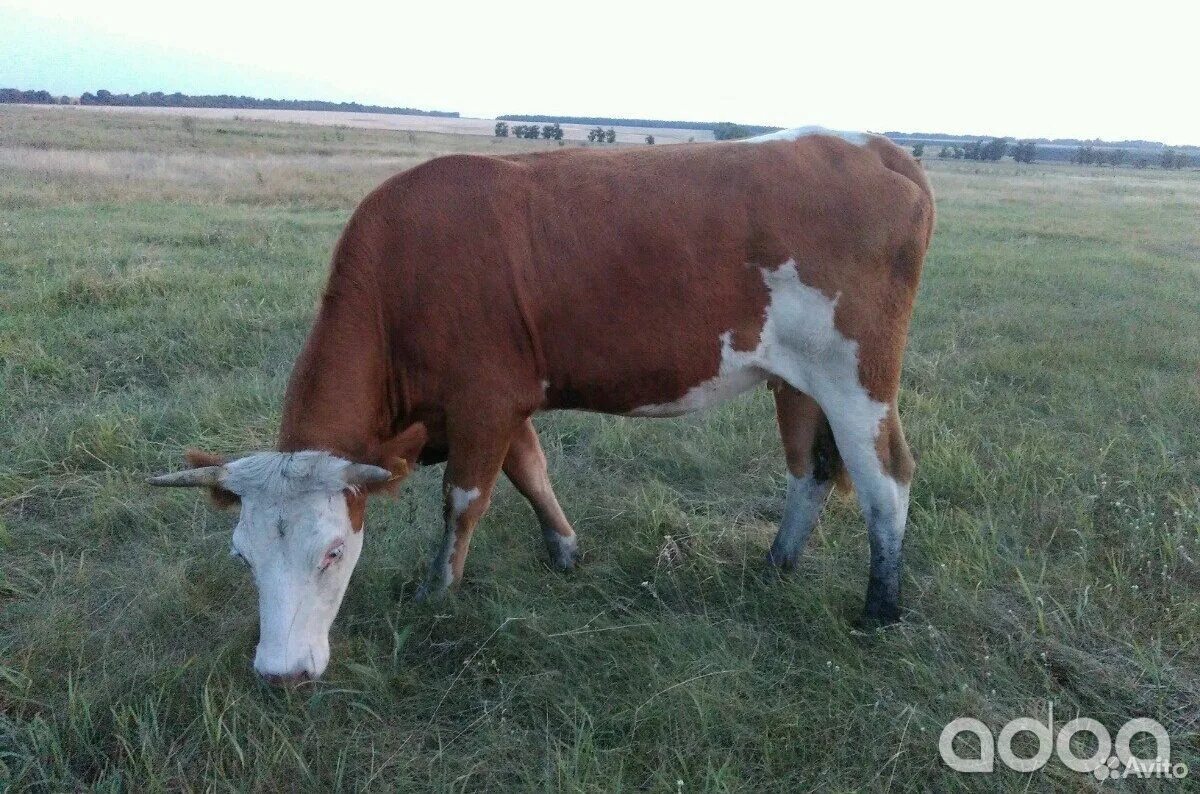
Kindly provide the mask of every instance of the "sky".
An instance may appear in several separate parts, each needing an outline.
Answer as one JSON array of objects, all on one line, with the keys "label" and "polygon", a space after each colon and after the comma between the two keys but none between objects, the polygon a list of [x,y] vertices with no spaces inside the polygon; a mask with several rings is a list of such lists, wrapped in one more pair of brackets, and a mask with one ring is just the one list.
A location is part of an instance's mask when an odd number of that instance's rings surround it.
[{"label": "sky", "polygon": [[524,113],[737,122],[786,126],[817,124],[844,130],[937,132],[989,135],[1161,140],[1169,144],[1200,144],[1199,2],[1150,0],[1120,5],[1043,0],[888,2],[677,2],[673,0],[426,2],[342,0],[314,4],[219,0],[191,3],[130,0],[0,0],[0,86],[74,95],[103,88],[116,92],[165,91],[344,101],[455,111],[477,117]]}]

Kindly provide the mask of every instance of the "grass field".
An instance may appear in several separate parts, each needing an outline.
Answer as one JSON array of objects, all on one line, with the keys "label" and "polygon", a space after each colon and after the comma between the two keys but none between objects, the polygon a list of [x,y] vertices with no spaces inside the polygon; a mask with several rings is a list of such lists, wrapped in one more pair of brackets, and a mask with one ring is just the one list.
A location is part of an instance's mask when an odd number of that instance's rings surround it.
[{"label": "grass field", "polygon": [[[237,120],[287,122],[384,130],[430,132],[478,136],[493,136],[496,119],[462,117],[443,117],[377,113],[363,113],[332,111],[306,111],[271,109],[158,107],[126,107],[95,105],[80,105],[52,109],[65,114],[89,114],[148,115],[179,119],[186,116],[217,122]],[[690,141],[710,141],[714,139],[712,131],[677,128],[604,125],[613,127],[619,143],[644,143],[647,135],[653,135],[658,143],[678,143]],[[565,141],[586,142],[588,133],[595,125],[568,123],[561,125]],[[509,122],[510,126],[522,122]]]},{"label": "grass field", "polygon": [[[144,475],[176,467],[187,444],[232,453],[271,446],[285,379],[310,321],[333,241],[358,198],[388,174],[442,152],[534,149],[538,143],[310,126],[0,108],[0,789],[229,789],[860,790],[1081,790],[1097,783],[1052,761],[1039,773],[952,774],[938,760],[937,735],[951,718],[972,714],[997,729],[1015,716],[1095,717],[1113,732],[1134,715],[1159,719],[1173,738],[1173,759],[1200,768],[1200,174],[928,162],[938,195],[940,219],[915,315],[900,407],[918,462],[907,545],[904,623],[878,632],[855,630],[868,572],[865,527],[849,500],[831,504],[795,577],[774,581],[761,562],[782,510],[785,469],[766,390],[705,414],[678,420],[637,420],[563,413],[537,419],[561,501],[580,533],[586,563],[570,577],[547,569],[532,512],[505,482],[475,538],[464,587],[442,604],[418,607],[405,599],[440,528],[439,469],[418,471],[398,499],[377,501],[368,519],[366,549],[333,632],[333,662],[323,681],[294,690],[269,689],[251,673],[257,614],[252,582],[227,555],[233,515],[212,512],[196,493],[145,488]],[[1191,781],[1148,785],[1182,792]]]}]

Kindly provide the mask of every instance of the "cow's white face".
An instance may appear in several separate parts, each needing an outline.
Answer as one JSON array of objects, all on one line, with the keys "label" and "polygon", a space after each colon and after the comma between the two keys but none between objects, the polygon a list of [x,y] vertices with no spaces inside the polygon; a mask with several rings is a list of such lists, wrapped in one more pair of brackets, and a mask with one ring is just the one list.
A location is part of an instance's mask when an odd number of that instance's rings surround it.
[{"label": "cow's white face", "polygon": [[362,549],[363,533],[352,529],[344,493],[319,490],[280,495],[242,493],[240,518],[232,536],[232,554],[246,563],[254,578],[259,598],[259,639],[254,662],[255,670],[266,678],[319,677],[329,662],[328,633]]},{"label": "cow's white face", "polygon": [[222,486],[241,497],[240,518],[233,532],[232,553],[245,562],[253,574],[259,597],[259,639],[253,668],[270,681],[320,676],[328,664],[330,653],[328,635],[362,548],[363,532],[352,526],[345,491],[347,462],[326,453],[262,453],[228,463]]},{"label": "cow's white face", "polygon": [[[254,669],[272,683],[320,677],[330,658],[328,634],[361,551],[364,533],[351,522],[346,490],[384,481],[391,475],[386,469],[349,462],[320,451],[290,453],[268,452],[247,456],[219,466],[195,469],[150,480],[159,485],[210,485],[238,495],[241,515],[232,536],[232,553],[250,568],[259,594],[259,640],[254,661]],[[211,480],[200,483],[198,472],[205,472]]]}]

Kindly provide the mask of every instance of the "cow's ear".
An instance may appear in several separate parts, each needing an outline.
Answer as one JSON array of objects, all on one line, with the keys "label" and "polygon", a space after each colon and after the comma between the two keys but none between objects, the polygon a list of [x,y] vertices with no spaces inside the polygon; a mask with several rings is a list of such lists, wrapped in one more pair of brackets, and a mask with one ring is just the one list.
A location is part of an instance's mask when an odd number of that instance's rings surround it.
[{"label": "cow's ear", "polygon": [[370,486],[365,489],[368,493],[384,490],[394,490],[417,466],[418,459],[428,440],[428,430],[422,422],[415,422],[393,438],[381,445],[380,454],[382,466],[392,472],[392,478],[385,482]]},{"label": "cow's ear", "polygon": [[[212,466],[223,466],[227,461],[221,456],[194,448],[189,448],[185,453],[185,459],[192,469]],[[240,505],[240,497],[233,492],[219,486],[211,486],[207,488],[211,502],[219,509],[229,509]]]}]

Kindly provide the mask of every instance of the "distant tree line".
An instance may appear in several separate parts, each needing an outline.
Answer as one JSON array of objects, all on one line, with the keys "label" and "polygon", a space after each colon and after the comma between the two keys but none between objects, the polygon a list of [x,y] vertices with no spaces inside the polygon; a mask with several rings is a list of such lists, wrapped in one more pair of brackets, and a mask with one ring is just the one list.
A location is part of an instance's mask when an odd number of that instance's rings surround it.
[{"label": "distant tree line", "polygon": [[715,140],[734,140],[747,138],[760,133],[756,133],[756,129],[746,125],[737,124],[726,122],[723,122],[713,125],[712,130]]},{"label": "distant tree line", "polygon": [[[1071,148],[1088,144],[1129,149],[1147,149],[1160,150],[1166,145],[1162,142],[1139,139],[1130,139],[1115,141],[1105,141],[1098,139],[1058,138],[1053,139],[1035,137],[1027,139],[1039,147],[1066,147]],[[981,139],[988,139],[996,136],[978,135],[963,135],[943,133],[886,131],[882,134],[892,140],[913,143],[920,141],[928,145],[932,143],[941,144],[963,144]]]},{"label": "distant tree line", "polygon": [[0,88],[0,103],[45,104],[70,104],[70,97],[56,97],[44,90],[35,90],[25,91],[13,88]]},{"label": "distant tree line", "polygon": [[[510,126],[506,121],[498,120],[494,127],[496,137],[515,137],[529,139],[543,138],[549,140],[563,140],[564,131],[558,122],[539,126],[535,124]],[[588,131],[587,141],[595,143],[615,143],[617,134],[614,128],[604,129],[598,126]],[[653,136],[646,136],[647,144],[654,144]]]},{"label": "distant tree line", "polygon": [[[1072,155],[1071,162],[1080,165],[1101,165],[1120,166],[1129,161],[1134,168],[1145,169],[1154,161],[1148,156],[1131,156],[1130,151],[1122,148],[1099,148],[1089,144],[1078,148]],[[1171,148],[1164,148],[1154,160],[1161,169],[1182,169],[1193,165],[1193,158],[1185,152]]]},{"label": "distant tree line", "polygon": [[[222,95],[187,95],[182,93],[144,92],[136,94],[115,93],[100,88],[94,93],[86,92],[80,97],[79,104],[133,107],[166,107],[305,110],[398,114],[443,117],[459,117],[459,112],[430,111],[411,108],[369,105],[352,102],[334,102],[315,100],[292,100],[260,99],[244,96]],[[70,100],[65,98],[57,99],[45,91],[23,91],[16,89],[0,89],[0,102],[48,104]]]},{"label": "distant tree line", "polygon": [[1022,142],[1009,147],[1008,138],[1002,137],[986,141],[982,139],[966,142],[964,146],[950,145],[944,145],[939,152],[939,159],[962,159],[980,161],[998,161],[1006,155],[1010,155],[1015,159],[1022,162],[1032,162],[1036,156],[1036,147],[1030,142]]},{"label": "distant tree line", "polygon": [[[1121,166],[1127,163],[1136,168],[1147,168],[1154,160],[1162,169],[1180,169],[1192,166],[1195,158],[1180,149],[1164,148],[1152,159],[1145,150],[1097,146],[1093,144],[1084,144],[1071,151],[1069,162],[1081,165],[1100,165]],[[963,146],[948,144],[942,146],[938,156],[942,159],[957,159],[997,161],[1007,155],[1017,162],[1032,163],[1038,158],[1041,151],[1032,139],[1008,145],[1006,138],[998,138],[986,142],[982,140],[968,142]],[[924,150],[921,143],[914,146],[914,155],[919,156],[918,149]],[[1069,159],[1062,157],[1050,159]]]},{"label": "distant tree line", "polygon": [[781,127],[753,125],[732,124],[728,122],[704,122],[604,117],[584,117],[526,114],[497,116],[498,120],[525,122],[556,122],[605,127],[626,126],[638,127],[686,129],[702,131],[709,130],[716,132],[718,128],[738,133],[727,137],[745,137],[778,131]]},{"label": "distant tree line", "polygon": [[[1099,140],[1085,141],[1075,140],[1072,146],[1057,142],[1047,142],[1043,139],[1028,139],[1009,144],[1003,156],[1008,156],[1019,162],[1067,162],[1085,165],[1129,165],[1140,169],[1154,165],[1169,168],[1183,168],[1193,166],[1200,162],[1200,147],[1166,147],[1162,143],[1142,141],[1112,143]],[[926,147],[934,145],[940,147],[938,157],[944,159],[979,159],[992,139],[980,138],[963,142],[923,138],[892,138],[898,142],[910,146],[922,144]],[[990,151],[994,157],[997,147]]]},{"label": "distant tree line", "polygon": [[511,127],[504,121],[497,121],[495,128],[495,137],[509,137],[510,133],[514,137],[529,139],[563,140],[563,130],[559,124],[541,126],[537,125],[515,125]]}]

